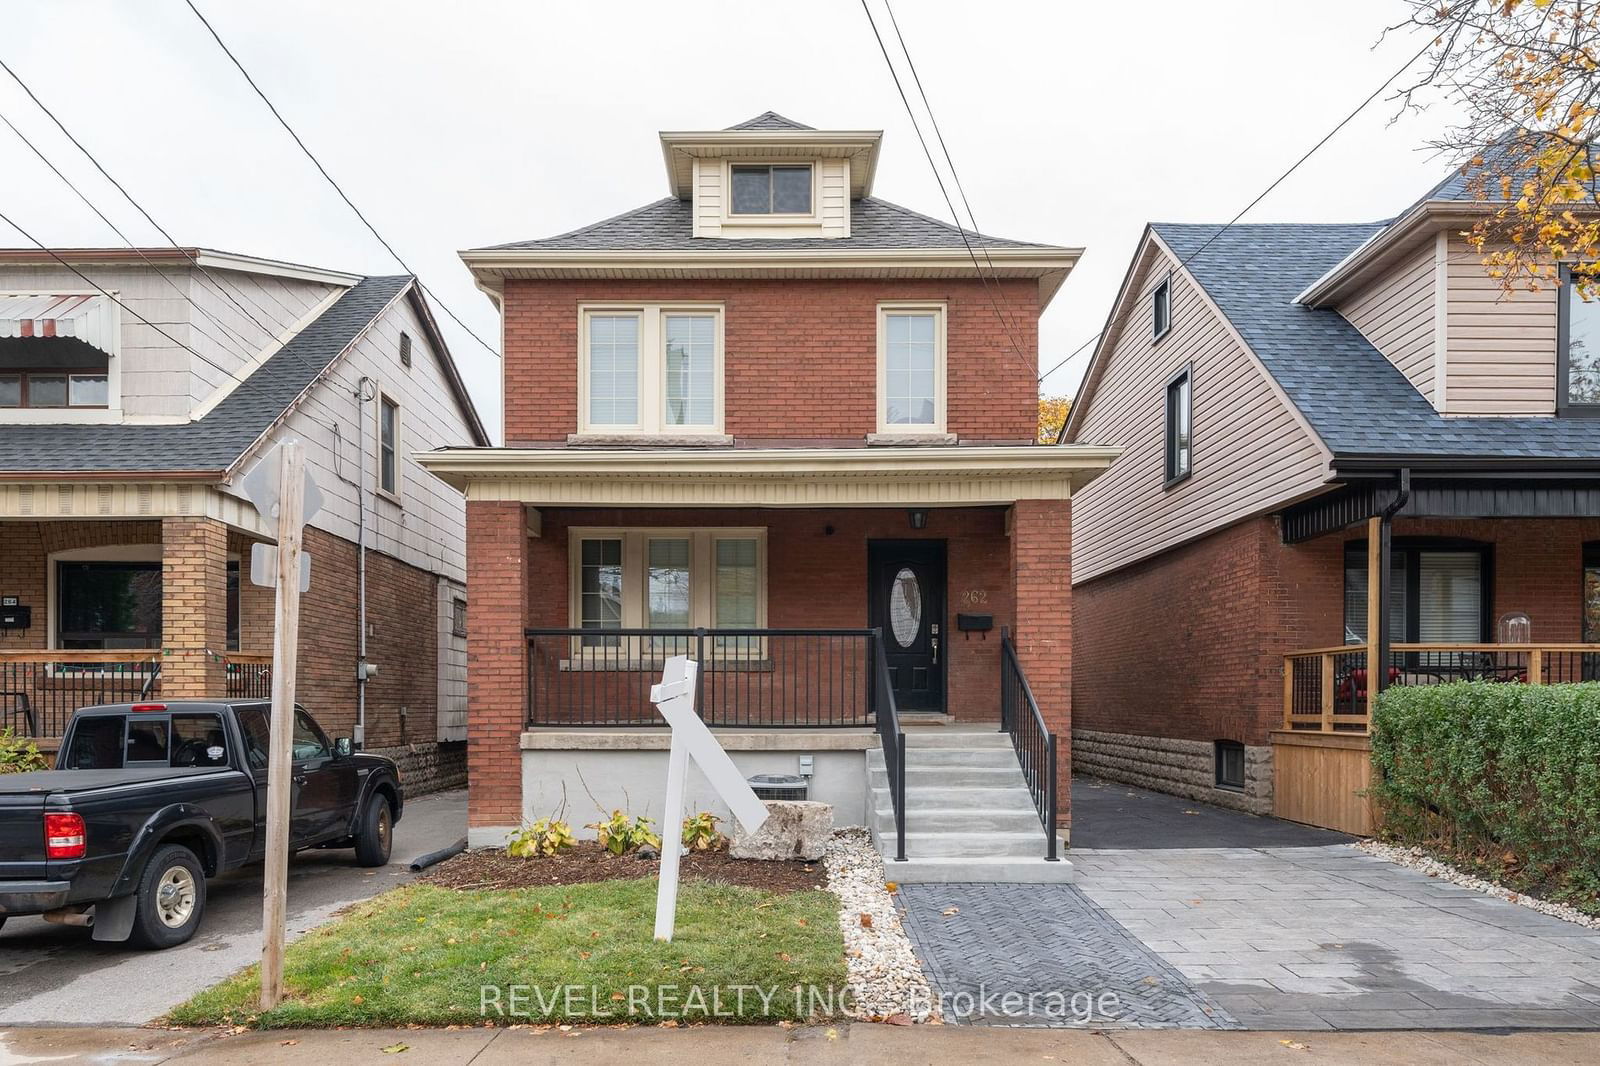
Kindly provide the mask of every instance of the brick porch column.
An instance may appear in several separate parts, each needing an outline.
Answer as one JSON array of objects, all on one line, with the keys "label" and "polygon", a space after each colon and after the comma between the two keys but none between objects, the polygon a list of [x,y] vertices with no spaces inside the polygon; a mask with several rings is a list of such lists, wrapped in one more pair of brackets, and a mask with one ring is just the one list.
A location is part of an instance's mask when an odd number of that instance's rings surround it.
[{"label": "brick porch column", "polygon": [[1047,725],[1057,737],[1058,823],[1070,827],[1071,705],[1071,631],[1070,502],[1057,500],[1019,500],[1012,506],[1010,528],[1012,576],[1015,586],[1015,621],[1013,637],[1018,656]]},{"label": "brick porch column", "polygon": [[162,641],[165,654],[162,658],[160,692],[168,698],[220,698],[226,695],[225,665],[220,657],[226,653],[227,629],[227,527],[220,521],[208,518],[165,517],[162,521]]},{"label": "brick porch column", "polygon": [[472,501],[467,502],[469,836],[474,846],[502,844],[506,833],[523,822],[520,738],[526,715],[526,644],[523,633],[527,623],[527,536],[524,506],[518,502]]}]

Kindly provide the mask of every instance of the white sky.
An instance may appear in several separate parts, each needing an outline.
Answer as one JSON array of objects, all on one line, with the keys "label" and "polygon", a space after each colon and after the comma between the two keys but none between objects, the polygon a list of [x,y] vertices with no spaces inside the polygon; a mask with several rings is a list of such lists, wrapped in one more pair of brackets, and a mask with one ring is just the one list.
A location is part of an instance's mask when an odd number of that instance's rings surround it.
[{"label": "white sky", "polygon": [[[460,248],[552,235],[660,198],[667,192],[657,130],[722,128],[770,108],[814,127],[886,130],[874,194],[940,218],[949,216],[857,0],[824,0],[799,6],[740,2],[489,3],[482,0],[276,0],[268,5],[196,0],[259,83],[359,206],[442,298],[492,344],[499,338],[495,313],[454,254]],[[1136,6],[1011,0],[900,0],[895,10],[982,229],[996,235],[1086,247],[1086,254],[1041,321],[1041,364],[1048,368],[1100,328],[1145,221],[1226,221],[1419,48],[1421,40],[1397,35],[1373,50],[1382,28],[1404,16],[1401,1],[1152,0]],[[180,242],[367,273],[400,271],[289,140],[180,0],[56,0],[9,8],[0,55]],[[1449,170],[1422,145],[1444,120],[1440,112],[1396,118],[1394,103],[1377,101],[1245,220],[1368,221],[1396,213]],[[115,237],[9,132],[0,127],[0,196],[17,221],[52,246],[117,245]],[[137,242],[164,243],[0,73],[0,112],[25,131]],[[499,363],[439,313],[450,343],[492,433],[499,429]],[[1088,352],[1045,382],[1050,393],[1074,391]],[[0,231],[0,245],[26,245],[20,235]]]}]

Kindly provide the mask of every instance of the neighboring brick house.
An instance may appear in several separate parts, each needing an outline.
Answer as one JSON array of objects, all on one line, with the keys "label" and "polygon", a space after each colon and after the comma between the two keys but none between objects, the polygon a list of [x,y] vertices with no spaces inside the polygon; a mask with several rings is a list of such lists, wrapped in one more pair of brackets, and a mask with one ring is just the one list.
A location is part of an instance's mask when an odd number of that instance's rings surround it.
[{"label": "neighboring brick house", "polygon": [[[1037,319],[1077,260],[1078,250],[974,235],[871,196],[881,132],[815,130],[770,113],[726,130],[661,133],[669,196],[562,236],[465,251],[462,257],[503,314],[505,448],[444,450],[421,463],[467,493],[472,839],[487,842],[556,805],[545,767],[557,745],[613,751],[624,744],[613,726],[654,722],[645,694],[665,655],[683,649],[702,661],[702,713],[715,725],[768,731],[727,743],[789,753],[772,765],[790,772],[811,764],[807,748],[875,744],[885,698],[873,692],[879,647],[898,713],[994,724],[1000,716],[1001,628],[1008,627],[1045,719],[1064,736],[1070,719],[1069,495],[1113,458],[1113,450],[1037,446]],[[780,738],[773,727],[833,727]],[[565,798],[584,815],[591,806],[575,788]],[[585,778],[591,796],[615,783]]]},{"label": "neighboring brick house", "polygon": [[1152,225],[1145,230],[1062,437],[1124,447],[1119,464],[1074,501],[1074,760],[1079,771],[1347,830],[1369,830],[1367,706],[1377,688],[1463,678],[1556,682],[1600,677],[1600,419],[1600,377],[1588,342],[1600,319],[1570,286],[1503,294],[1461,234],[1491,206],[1474,199],[1475,176],[1456,173],[1389,223],[1354,225]]},{"label": "neighboring brick house", "polygon": [[[288,436],[301,440],[325,504],[306,530],[313,582],[303,598],[297,694],[329,730],[399,758],[414,791],[462,779],[465,761],[464,502],[414,464],[414,451],[488,441],[416,281],[410,277],[364,277],[202,249],[60,250],[68,266],[39,251],[0,250],[0,724],[51,739],[79,704],[155,696],[268,695],[274,593],[248,581],[250,546],[271,538],[239,484],[265,451]],[[361,639],[360,549],[365,541],[366,660],[378,669],[368,681],[357,681]]]}]

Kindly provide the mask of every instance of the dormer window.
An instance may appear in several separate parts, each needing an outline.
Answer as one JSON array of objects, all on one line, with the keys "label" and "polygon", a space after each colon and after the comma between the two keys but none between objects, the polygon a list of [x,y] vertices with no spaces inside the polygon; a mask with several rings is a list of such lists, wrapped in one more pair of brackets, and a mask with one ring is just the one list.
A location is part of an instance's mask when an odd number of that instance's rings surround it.
[{"label": "dormer window", "polygon": [[731,167],[731,214],[738,215],[810,215],[812,211],[812,167],[808,165],[735,165]]}]

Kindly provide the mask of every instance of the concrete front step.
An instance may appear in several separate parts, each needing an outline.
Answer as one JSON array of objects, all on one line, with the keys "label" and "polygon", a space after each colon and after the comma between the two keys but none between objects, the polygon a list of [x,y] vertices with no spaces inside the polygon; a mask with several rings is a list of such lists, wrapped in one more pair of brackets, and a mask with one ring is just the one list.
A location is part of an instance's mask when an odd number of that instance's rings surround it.
[{"label": "concrete front step", "polygon": [[972,731],[963,729],[947,728],[947,729],[906,730],[908,751],[916,749],[948,749],[985,750],[993,748],[1014,750],[1009,735],[997,730]]},{"label": "concrete front step", "polygon": [[1073,878],[1072,863],[1064,858],[1054,862],[1046,862],[1043,857],[1010,859],[980,858],[930,858],[912,854],[906,862],[893,861],[892,850],[885,857],[885,876],[887,880],[905,884],[916,883],[1008,883],[1037,884],[1070,882]]},{"label": "concrete front step", "polygon": [[[1018,761],[1011,748],[956,749],[944,748],[908,748],[906,755],[907,769],[943,767],[990,769],[1018,769]],[[868,766],[873,769],[883,768],[884,758],[881,749],[868,749]]]},{"label": "concrete front step", "polygon": [[906,837],[908,854],[919,857],[968,858],[990,857],[1010,859],[1016,858],[1043,857],[1047,842],[1041,827],[1035,832],[934,832],[914,830],[908,826]]},{"label": "concrete front step", "polygon": [[[980,787],[1026,789],[1025,781],[1019,768],[1014,764],[1008,767],[924,767],[907,764],[905,781],[907,789],[922,788],[928,789],[941,788],[951,789]],[[888,788],[887,770],[882,767],[871,767],[868,771],[869,788]]]},{"label": "concrete front step", "polygon": [[[1041,821],[1036,811],[1030,806],[1024,809],[1009,807],[1005,809],[983,808],[942,808],[908,807],[908,828],[940,832],[957,831],[1015,833],[1036,833],[1043,838]],[[872,811],[879,829],[889,828],[891,832],[894,821],[892,804],[885,797]]]},{"label": "concrete front step", "polygon": [[[973,811],[981,810],[1034,812],[1036,809],[1028,792],[1022,787],[959,787],[955,788],[908,786],[906,796],[908,812],[930,809]],[[870,789],[870,797],[874,806],[881,808],[893,807],[886,781],[881,781]]]}]

